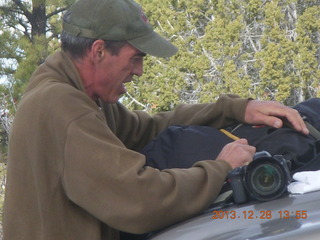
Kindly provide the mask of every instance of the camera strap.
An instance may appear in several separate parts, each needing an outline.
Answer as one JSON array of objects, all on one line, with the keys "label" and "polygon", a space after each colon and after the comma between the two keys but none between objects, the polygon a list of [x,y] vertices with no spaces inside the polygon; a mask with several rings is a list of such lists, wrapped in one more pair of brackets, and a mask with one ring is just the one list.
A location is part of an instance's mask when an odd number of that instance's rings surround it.
[{"label": "camera strap", "polygon": [[317,140],[320,140],[320,132],[308,122],[306,121],[304,121],[308,130],[309,130],[309,134]]}]

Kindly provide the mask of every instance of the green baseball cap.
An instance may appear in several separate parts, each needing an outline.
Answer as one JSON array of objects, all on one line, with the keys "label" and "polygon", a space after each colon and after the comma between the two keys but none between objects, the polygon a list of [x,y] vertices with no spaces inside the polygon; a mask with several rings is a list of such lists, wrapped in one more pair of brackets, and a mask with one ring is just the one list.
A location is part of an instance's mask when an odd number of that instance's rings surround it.
[{"label": "green baseball cap", "polygon": [[174,45],[154,31],[146,16],[143,11],[141,6],[132,0],[78,0],[70,7],[70,20],[67,22],[63,21],[63,30],[72,35],[95,39],[122,41],[127,41],[133,46],[144,53],[159,57],[169,57],[175,54],[179,50]]}]

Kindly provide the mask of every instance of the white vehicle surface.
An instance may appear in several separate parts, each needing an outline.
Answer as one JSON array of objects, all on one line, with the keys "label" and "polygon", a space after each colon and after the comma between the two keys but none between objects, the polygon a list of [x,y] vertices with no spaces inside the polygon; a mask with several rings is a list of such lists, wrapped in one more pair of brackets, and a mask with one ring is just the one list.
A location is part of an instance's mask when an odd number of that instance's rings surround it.
[{"label": "white vehicle surface", "polygon": [[170,227],[151,237],[150,240],[231,240],[259,239],[278,240],[299,240],[320,240],[320,191],[299,195],[286,194],[282,197],[275,200],[264,202],[251,202],[244,204],[235,204],[221,208],[211,208],[203,214]]}]

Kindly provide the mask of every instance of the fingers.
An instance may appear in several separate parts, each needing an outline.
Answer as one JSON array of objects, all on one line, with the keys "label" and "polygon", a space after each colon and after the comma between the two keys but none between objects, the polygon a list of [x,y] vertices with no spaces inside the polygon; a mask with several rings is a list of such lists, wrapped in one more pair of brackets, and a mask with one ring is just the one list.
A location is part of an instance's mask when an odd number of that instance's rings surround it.
[{"label": "fingers", "polygon": [[225,161],[229,163],[232,168],[234,168],[242,166],[247,164],[252,161],[253,156],[256,150],[255,147],[248,145],[248,143],[246,139],[240,139],[228,144],[224,147],[220,153],[217,158]]},{"label": "fingers", "polygon": [[294,109],[290,108],[286,111],[284,111],[285,115],[284,113],[285,120],[283,121],[286,121],[287,119],[288,125],[292,127],[298,131],[303,133],[307,135],[309,132],[307,128],[305,123],[301,117],[298,111]]},{"label": "fingers", "polygon": [[305,134],[310,134],[305,124],[298,111],[292,108],[283,105],[278,102],[270,101],[258,101],[252,100],[248,102],[245,115],[245,122],[252,124],[265,124],[272,127],[279,128],[283,126],[284,122],[288,125],[292,126],[296,130]]},{"label": "fingers", "polygon": [[270,122],[269,126],[273,126],[277,128],[279,128],[283,126],[283,124],[290,125],[288,126],[292,127],[298,131],[303,133],[305,134],[309,134],[309,132],[305,124],[298,111],[294,109],[280,104],[281,105],[277,104],[274,107],[270,107],[268,114],[272,116],[266,116],[266,121]]}]

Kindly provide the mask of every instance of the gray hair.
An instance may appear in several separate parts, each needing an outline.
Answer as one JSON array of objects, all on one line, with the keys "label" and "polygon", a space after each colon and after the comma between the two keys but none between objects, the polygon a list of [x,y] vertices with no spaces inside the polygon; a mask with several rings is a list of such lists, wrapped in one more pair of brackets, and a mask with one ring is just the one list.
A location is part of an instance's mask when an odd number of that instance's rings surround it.
[{"label": "gray hair", "polygon": [[[87,50],[89,50],[97,39],[92,39],[83,37],[75,36],[63,30],[62,29],[61,38],[61,48],[75,59],[82,58],[86,55]],[[113,55],[118,55],[120,50],[124,45],[129,44],[127,41],[104,40],[105,44],[105,48]],[[69,22],[70,16],[70,10],[68,10],[64,16],[63,21]]]}]

